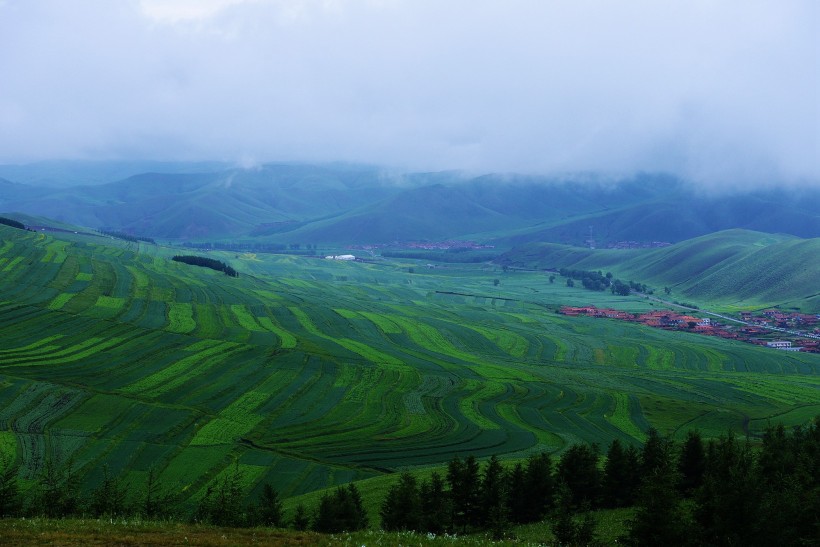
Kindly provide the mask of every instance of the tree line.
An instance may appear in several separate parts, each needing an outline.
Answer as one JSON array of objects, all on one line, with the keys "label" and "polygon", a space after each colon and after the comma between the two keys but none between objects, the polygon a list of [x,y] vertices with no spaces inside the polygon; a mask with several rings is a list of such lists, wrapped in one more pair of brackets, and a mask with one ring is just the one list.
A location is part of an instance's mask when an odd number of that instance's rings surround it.
[{"label": "tree line", "polygon": [[153,238],[141,236],[136,236],[119,231],[100,229],[96,231],[103,235],[119,239],[136,243],[141,241],[152,244],[157,244]]},{"label": "tree line", "polygon": [[789,433],[780,425],[765,430],[759,450],[730,434],[706,442],[693,430],[681,444],[650,429],[642,446],[625,445],[616,439],[609,446],[602,466],[598,446],[579,444],[571,445],[555,463],[547,452],[532,456],[525,462],[506,468],[493,456],[482,468],[473,456],[450,461],[445,478],[434,472],[429,480],[418,482],[413,475],[404,472],[388,492],[380,511],[382,527],[387,530],[411,530],[436,533],[448,532],[490,531],[496,537],[507,535],[510,525],[548,520],[559,544],[595,544],[594,524],[589,509],[635,507],[634,517],[627,523],[628,534],[621,540],[629,545],[808,545],[820,538],[820,428],[816,423]]},{"label": "tree line", "polygon": [[227,275],[233,277],[238,277],[238,272],[224,262],[211,258],[192,255],[176,255],[172,257],[173,261],[181,262],[186,264],[209,268],[218,271],[222,271]]},{"label": "tree line", "polygon": [[600,271],[591,271],[565,268],[561,268],[558,273],[563,277],[567,278],[567,286],[574,287],[574,280],[581,281],[583,287],[589,290],[599,291],[603,291],[609,288],[612,293],[624,296],[628,296],[633,291],[650,294],[654,294],[652,290],[644,284],[632,281],[625,282],[618,279],[614,279],[611,272],[604,273]]},{"label": "tree line", "polygon": [[15,228],[23,230],[27,230],[26,226],[22,223],[16,220],[4,217],[0,217],[0,224],[6,225]]},{"label": "tree line", "polygon": [[[405,471],[389,489],[379,508],[380,525],[384,530],[407,530],[437,534],[488,531],[496,537],[508,536],[512,525],[548,520],[559,544],[596,544],[595,525],[590,509],[631,507],[635,509],[622,542],[629,545],[812,545],[820,535],[820,426],[816,423],[788,432],[782,425],[766,428],[759,447],[730,434],[706,441],[693,430],[679,443],[650,429],[642,446],[627,445],[616,439],[608,447],[604,460],[596,444],[573,444],[557,460],[547,453],[533,454],[525,461],[505,466],[494,455],[482,466],[474,456],[452,458],[444,474],[435,471],[424,481]],[[71,462],[61,466],[47,459],[24,502],[17,483],[18,469],[0,460],[0,516],[45,516],[54,518],[74,516],[112,517],[139,514],[146,518],[183,519],[226,526],[274,526],[331,533],[366,528],[369,520],[356,485],[351,483],[324,494],[313,509],[299,504],[290,518],[285,518],[277,490],[265,483],[257,499],[246,504],[243,476],[238,466],[210,482],[193,511],[186,514],[178,498],[162,486],[153,470],[148,470],[146,482],[137,491],[103,466],[96,487],[84,492]]]}]

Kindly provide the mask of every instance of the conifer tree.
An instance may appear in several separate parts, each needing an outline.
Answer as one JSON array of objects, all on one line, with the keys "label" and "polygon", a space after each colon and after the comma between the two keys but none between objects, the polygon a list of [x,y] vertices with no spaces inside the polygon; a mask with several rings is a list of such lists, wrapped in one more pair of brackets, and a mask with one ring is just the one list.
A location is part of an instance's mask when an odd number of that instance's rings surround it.
[{"label": "conifer tree", "polygon": [[399,481],[391,486],[381,506],[380,514],[383,530],[409,530],[422,531],[422,514],[421,499],[415,477],[405,471],[400,477]]},{"label": "conifer tree", "polygon": [[79,486],[79,479],[73,468],[73,459],[69,460],[65,467],[61,467],[57,461],[52,458],[46,458],[37,483],[36,490],[32,499],[32,504],[29,508],[29,512],[35,515],[40,515],[52,518],[72,516],[79,514],[81,507],[81,500]]},{"label": "conifer tree", "polygon": [[671,454],[669,450],[671,441],[661,436],[659,432],[654,428],[650,428],[647,432],[647,437],[643,445],[640,455],[640,474],[642,478],[650,476],[655,469],[661,468],[665,469]]},{"label": "conifer tree", "polygon": [[638,491],[637,510],[634,517],[628,522],[629,532],[625,539],[626,544],[638,546],[686,545],[691,538],[687,514],[683,511],[678,490],[679,478],[672,453],[672,444],[661,442],[654,445],[652,455],[654,464],[649,474],[644,476]]},{"label": "conifer tree", "polygon": [[[595,534],[595,522],[589,509],[588,504],[584,503],[579,507],[574,505],[572,493],[565,483],[560,483],[556,490],[558,501],[554,517],[551,523],[551,529],[559,545],[576,546],[588,546],[597,544]],[[577,512],[583,513],[579,523],[577,517]]]},{"label": "conifer tree", "polygon": [[89,508],[91,513],[96,517],[107,516],[115,516],[123,514],[126,510],[126,501],[127,485],[123,484],[119,478],[111,474],[109,467],[106,463],[102,468],[103,477],[102,482],[91,492]]},{"label": "conifer tree", "polygon": [[255,511],[260,523],[265,526],[274,527],[279,527],[282,523],[282,503],[276,490],[269,483],[265,483]]},{"label": "conifer tree", "polygon": [[21,508],[21,503],[18,480],[17,477],[18,469],[12,465],[4,455],[0,459],[0,518],[13,517],[19,515]]},{"label": "conifer tree", "polygon": [[602,478],[602,500],[605,507],[614,508],[631,505],[631,493],[632,487],[631,483],[634,473],[630,467],[630,463],[619,439],[616,438],[612,441],[608,450]]},{"label": "conifer tree", "polygon": [[574,444],[563,454],[559,462],[557,472],[557,478],[559,482],[563,483],[569,492],[569,499],[568,504],[572,507],[577,509],[584,504],[594,507],[598,504],[600,489],[600,473],[597,466],[598,460],[597,446],[593,445]]},{"label": "conifer tree", "polygon": [[523,465],[518,461],[508,475],[507,503],[506,503],[509,515],[511,520],[516,523],[523,523],[528,522],[527,517],[530,506],[537,501],[529,499],[527,495],[527,487],[526,476]]},{"label": "conifer tree", "polygon": [[681,451],[678,462],[678,471],[680,478],[680,483],[679,488],[682,494],[687,497],[691,497],[695,491],[701,486],[706,467],[706,454],[702,439],[699,432],[691,430],[687,433],[686,439],[681,447]]},{"label": "conifer tree", "polygon": [[506,533],[509,522],[506,504],[506,494],[507,478],[504,469],[494,454],[486,464],[481,482],[480,493],[480,512],[479,523],[491,530],[496,539],[500,539]]},{"label": "conifer tree", "polygon": [[242,474],[237,462],[233,471],[227,472],[222,478],[209,484],[195,514],[196,520],[222,526],[232,526],[236,527],[244,525],[246,521],[246,515],[243,505]]},{"label": "conifer tree", "polygon": [[293,528],[299,531],[307,530],[310,524],[310,518],[307,510],[303,504],[300,504],[296,507],[292,523]]},{"label": "conifer tree", "polygon": [[434,471],[429,481],[423,481],[420,487],[421,506],[422,516],[422,530],[436,534],[442,534],[447,528],[448,522],[451,522],[450,498],[448,493],[445,488],[445,483],[440,474]]},{"label": "conifer tree", "polygon": [[447,481],[450,487],[450,495],[452,506],[452,523],[454,528],[460,527],[464,534],[468,525],[476,525],[479,520],[480,489],[479,466],[474,456],[470,455],[463,461],[456,456],[448,465]]},{"label": "conifer tree", "polygon": [[734,435],[730,434],[709,442],[707,448],[707,457],[706,470],[702,487],[698,491],[696,496],[697,504],[695,515],[698,528],[701,534],[700,541],[713,545],[754,545],[759,536],[761,519],[759,502],[763,487],[755,471],[755,458],[748,443],[740,443]]},{"label": "conifer tree", "polygon": [[555,496],[555,480],[553,476],[553,465],[551,457],[548,453],[542,452],[536,455],[531,455],[528,459],[525,472],[525,493],[527,505],[524,522],[536,522],[542,520],[554,504]]},{"label": "conifer tree", "polygon": [[160,489],[160,483],[156,472],[153,466],[148,469],[145,487],[138,507],[142,514],[145,518],[168,517],[174,513],[176,500],[174,495],[168,492],[163,493]]}]

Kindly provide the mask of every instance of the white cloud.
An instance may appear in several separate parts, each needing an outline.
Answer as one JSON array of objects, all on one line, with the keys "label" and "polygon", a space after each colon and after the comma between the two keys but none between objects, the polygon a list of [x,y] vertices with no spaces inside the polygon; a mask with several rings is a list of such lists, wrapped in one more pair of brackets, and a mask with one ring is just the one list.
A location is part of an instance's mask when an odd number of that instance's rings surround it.
[{"label": "white cloud", "polygon": [[175,23],[187,21],[207,19],[215,16],[223,10],[231,6],[256,1],[254,0],[139,0],[139,7],[145,16],[162,23]]},{"label": "white cloud", "polygon": [[0,5],[0,72],[6,76],[0,92],[0,162],[58,156],[253,159],[359,160],[418,168],[463,168],[479,170],[534,171],[666,169],[706,181],[731,182],[737,179],[820,179],[818,121],[818,6],[812,1],[766,2],[574,2],[463,0],[436,2],[429,0],[132,0],[124,3],[101,0],[21,0]]}]

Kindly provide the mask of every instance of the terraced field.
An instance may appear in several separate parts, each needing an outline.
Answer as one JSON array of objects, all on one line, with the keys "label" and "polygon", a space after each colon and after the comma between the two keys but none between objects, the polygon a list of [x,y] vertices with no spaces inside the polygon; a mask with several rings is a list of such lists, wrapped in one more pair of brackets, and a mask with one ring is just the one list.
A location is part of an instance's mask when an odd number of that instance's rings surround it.
[{"label": "terraced field", "polygon": [[209,482],[238,461],[249,490],[271,481],[285,497],[398,469],[439,464],[458,454],[521,456],[535,450],[559,450],[573,442],[639,441],[650,424],[672,434],[697,426],[708,435],[733,430],[760,430],[770,418],[797,424],[820,412],[820,359],[813,355],[776,352],[743,344],[597,319],[557,316],[558,305],[593,303],[633,310],[650,308],[649,302],[574,289],[535,273],[507,273],[488,265],[427,269],[422,262],[347,263],[289,256],[211,253],[240,271],[239,279],[169,260],[179,250],[97,237],[23,232],[0,225],[0,451],[18,458],[23,479],[33,479],[47,458],[71,459],[93,485],[104,463],[137,484],[152,466],[165,482],[193,500]]}]

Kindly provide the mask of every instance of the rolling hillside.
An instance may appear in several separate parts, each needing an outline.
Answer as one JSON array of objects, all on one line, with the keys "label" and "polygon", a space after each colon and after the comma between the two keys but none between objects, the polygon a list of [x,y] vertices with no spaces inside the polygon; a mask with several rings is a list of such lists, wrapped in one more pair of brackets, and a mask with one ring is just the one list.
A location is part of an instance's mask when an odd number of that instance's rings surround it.
[{"label": "rolling hillside", "polygon": [[741,230],[728,230],[689,240],[665,248],[646,250],[594,250],[550,244],[523,245],[500,257],[500,263],[531,268],[570,268],[594,270],[607,269],[620,277],[672,288],[675,295],[723,305],[796,307],[808,312],[820,312],[820,238],[806,239]]},{"label": "rolling hillside", "polygon": [[255,492],[268,480],[286,497],[403,468],[439,465],[457,453],[515,458],[537,450],[559,451],[575,441],[637,443],[650,425],[675,435],[694,427],[714,436],[729,430],[756,432],[772,418],[798,424],[820,412],[817,394],[820,362],[816,355],[780,352],[734,342],[592,318],[568,318],[554,313],[561,304],[582,305],[593,301],[636,311],[654,308],[650,302],[553,284],[541,273],[507,272],[487,264],[432,270],[412,261],[353,263],[274,255],[208,253],[238,269],[239,278],[169,260],[179,249],[70,233],[36,233],[0,226],[0,450],[19,466],[20,477],[32,482],[49,459],[63,463],[70,458],[88,486],[96,485],[104,464],[132,484],[142,484],[149,468],[189,503],[199,498],[209,483],[239,463],[245,491]]}]

